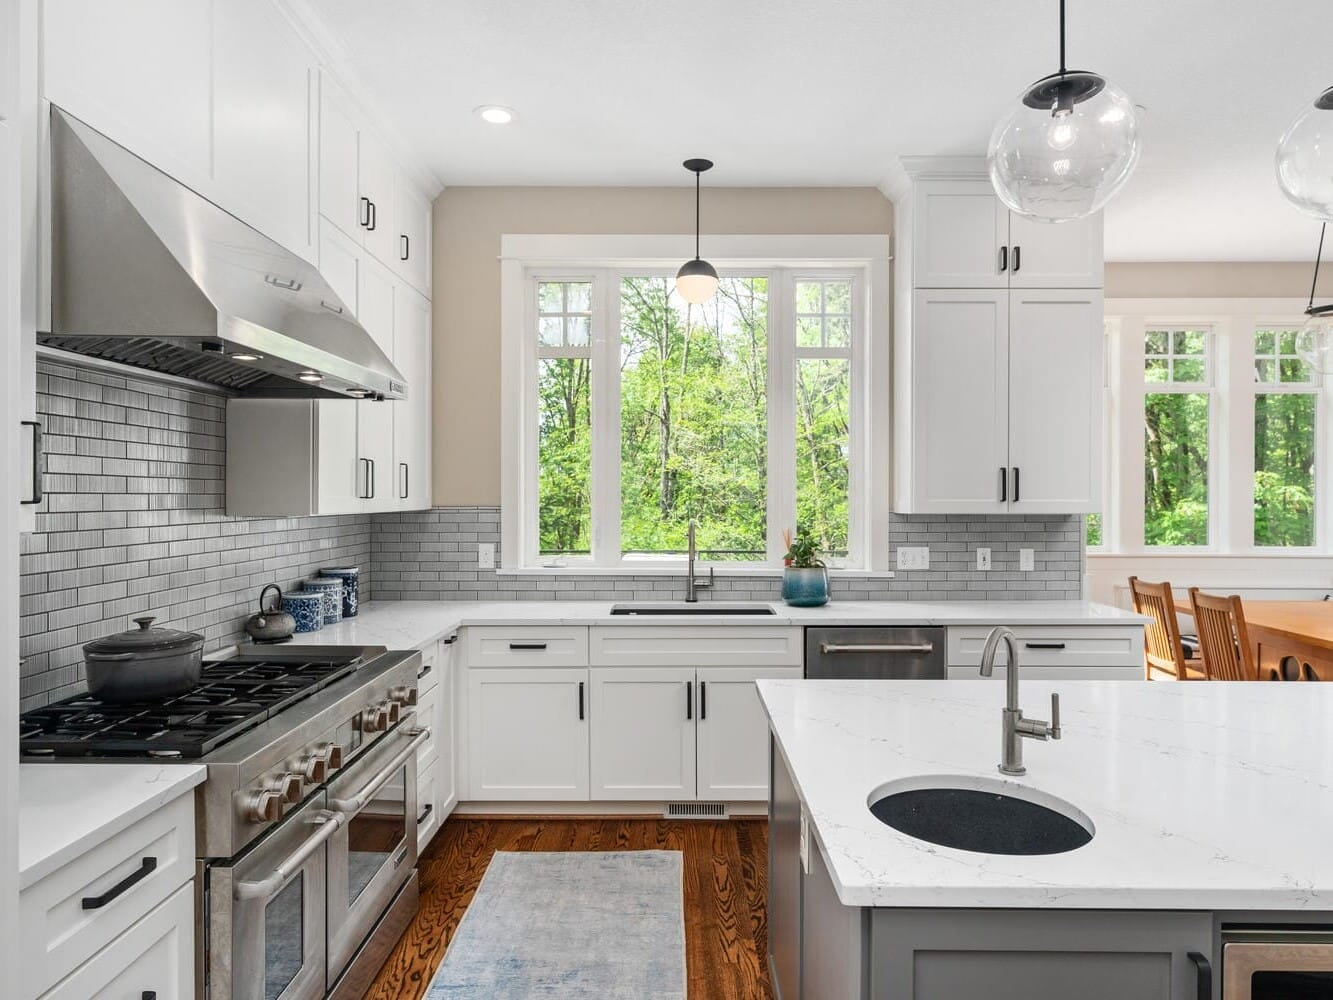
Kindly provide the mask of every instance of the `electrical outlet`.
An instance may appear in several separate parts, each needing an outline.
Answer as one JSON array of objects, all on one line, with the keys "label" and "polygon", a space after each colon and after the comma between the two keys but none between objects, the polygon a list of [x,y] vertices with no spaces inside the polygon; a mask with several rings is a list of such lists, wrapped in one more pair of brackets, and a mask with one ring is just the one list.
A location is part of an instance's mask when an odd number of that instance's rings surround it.
[{"label": "electrical outlet", "polygon": [[991,569],[991,549],[987,547],[979,547],[976,551],[977,563],[976,568],[980,571],[987,571]]},{"label": "electrical outlet", "polygon": [[1033,571],[1035,567],[1034,549],[1028,548],[1021,548],[1019,551],[1019,570],[1025,572]]},{"label": "electrical outlet", "polygon": [[928,570],[930,565],[929,548],[925,546],[919,547],[910,547],[900,546],[897,550],[897,568],[903,570]]},{"label": "electrical outlet", "polygon": [[483,569],[495,569],[495,547],[493,543],[479,543],[478,548],[478,568]]}]

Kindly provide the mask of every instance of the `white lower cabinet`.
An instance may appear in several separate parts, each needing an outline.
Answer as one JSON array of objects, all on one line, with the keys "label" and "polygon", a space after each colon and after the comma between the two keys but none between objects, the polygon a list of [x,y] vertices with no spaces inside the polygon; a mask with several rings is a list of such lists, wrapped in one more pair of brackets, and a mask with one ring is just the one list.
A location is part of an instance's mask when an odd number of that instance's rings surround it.
[{"label": "white lower cabinet", "polygon": [[470,670],[468,681],[468,733],[470,796],[472,800],[573,801],[589,799],[589,734],[586,668],[494,668]]},{"label": "white lower cabinet", "polygon": [[152,997],[156,1000],[187,1000],[194,996],[194,953],[191,929],[194,923],[194,887],[188,882],[113,942],[42,996],[41,1000],[124,1000]]},{"label": "white lower cabinet", "polygon": [[630,667],[591,669],[591,797],[595,800],[640,800],[693,799],[696,789],[696,748],[695,725],[697,688],[694,668]]},{"label": "white lower cabinet", "polygon": [[803,667],[770,668],[702,667],[697,670],[698,702],[696,788],[698,798],[728,801],[767,801],[769,784],[768,725],[755,682],[762,679],[801,679]]},{"label": "white lower cabinet", "polygon": [[[1013,629],[1018,645],[1022,676],[1026,679],[1059,680],[1141,680],[1143,675],[1144,629],[1139,624],[1124,625],[1060,626],[1018,626]],[[949,679],[977,679],[983,648],[993,626],[952,626],[947,629],[947,658]],[[1006,675],[1007,651],[1001,644],[993,677],[1002,678]]]},{"label": "white lower cabinet", "polygon": [[423,769],[419,765],[417,780],[417,808],[418,812],[417,825],[418,853],[423,852],[430,841],[437,832],[442,821],[438,800],[438,793],[436,779],[436,761],[433,761]]}]

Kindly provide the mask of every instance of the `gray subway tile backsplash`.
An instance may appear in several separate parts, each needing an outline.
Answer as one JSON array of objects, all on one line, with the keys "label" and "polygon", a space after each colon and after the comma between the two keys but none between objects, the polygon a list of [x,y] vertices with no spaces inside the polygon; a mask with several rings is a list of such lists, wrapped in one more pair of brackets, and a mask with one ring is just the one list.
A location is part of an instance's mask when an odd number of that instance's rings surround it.
[{"label": "gray subway tile backsplash", "polygon": [[[225,400],[221,395],[44,359],[38,364],[38,410],[45,427],[48,458],[45,501],[37,510],[37,531],[23,537],[21,552],[21,701],[24,711],[84,690],[81,644],[132,625],[131,618],[152,613],[160,623],[203,633],[209,651],[236,641],[264,583],[290,588],[324,564],[361,564],[363,597],[424,600],[663,600],[680,595],[680,578],[625,574],[613,576],[502,574],[477,567],[477,543],[493,543],[500,559],[499,507],[454,507],[415,512],[311,518],[231,518],[225,514]],[[890,563],[899,544],[931,546],[931,569],[897,572],[894,578],[837,578],[833,585],[835,600],[1079,599],[1084,557],[1080,516],[890,516]],[[719,577],[702,600],[775,600],[780,594],[780,572],[769,576]],[[975,571],[975,548],[992,548],[992,571]],[[1035,549],[1035,571],[1018,571],[1019,548]]]}]

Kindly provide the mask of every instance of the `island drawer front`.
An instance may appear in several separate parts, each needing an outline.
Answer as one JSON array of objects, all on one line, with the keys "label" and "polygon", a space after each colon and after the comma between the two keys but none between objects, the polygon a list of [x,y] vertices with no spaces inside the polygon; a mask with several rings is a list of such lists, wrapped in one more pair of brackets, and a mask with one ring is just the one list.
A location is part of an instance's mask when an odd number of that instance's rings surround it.
[{"label": "island drawer front", "polygon": [[799,628],[748,626],[595,626],[590,629],[590,665],[597,666],[800,666],[804,663],[803,631]]},{"label": "island drawer front", "polygon": [[438,743],[440,727],[438,723],[438,712],[440,692],[437,685],[423,693],[419,691],[416,714],[419,721],[430,728],[430,736],[417,750],[418,772],[423,771],[433,763],[438,754]]},{"label": "island drawer front", "polygon": [[37,997],[99,951],[194,877],[194,795],[187,793],[93,848],[24,890],[20,895],[21,980],[25,997]]},{"label": "island drawer front", "polygon": [[[1118,625],[1114,626],[1031,626],[1014,628],[1022,665],[1044,666],[1099,667],[1136,666],[1142,669],[1144,632],[1141,625]],[[955,626],[947,629],[948,663],[950,667],[979,666],[985,641],[991,630],[990,626]],[[1005,663],[1005,652],[1002,644],[996,663]]]},{"label": "island drawer front", "polygon": [[472,668],[586,667],[588,663],[588,629],[583,627],[483,627],[466,629],[467,663]]},{"label": "island drawer front", "polygon": [[441,675],[440,664],[440,645],[438,641],[433,641],[420,648],[420,653],[422,661],[418,671],[418,693],[420,697],[433,690],[438,683]]}]

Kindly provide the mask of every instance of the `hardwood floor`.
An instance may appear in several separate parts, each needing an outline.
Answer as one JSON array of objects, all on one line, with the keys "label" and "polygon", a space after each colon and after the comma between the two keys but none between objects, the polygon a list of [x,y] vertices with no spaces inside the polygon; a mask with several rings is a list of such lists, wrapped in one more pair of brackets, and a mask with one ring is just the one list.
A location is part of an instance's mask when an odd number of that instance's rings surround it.
[{"label": "hardwood floor", "polygon": [[767,825],[762,819],[719,822],[636,819],[478,819],[452,816],[436,836],[419,862],[421,900],[419,911],[366,995],[367,1000],[414,1000],[423,996],[452,936],[495,851],[581,851],[667,849],[683,851],[686,948],[690,1000],[772,1000],[766,961]]}]

